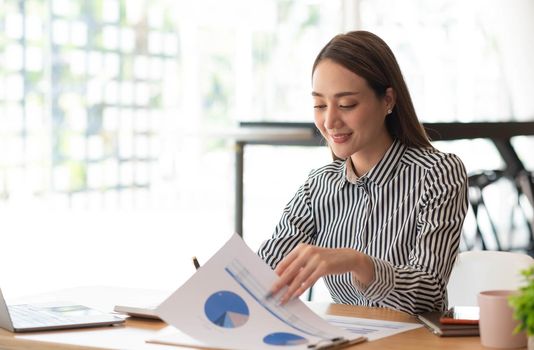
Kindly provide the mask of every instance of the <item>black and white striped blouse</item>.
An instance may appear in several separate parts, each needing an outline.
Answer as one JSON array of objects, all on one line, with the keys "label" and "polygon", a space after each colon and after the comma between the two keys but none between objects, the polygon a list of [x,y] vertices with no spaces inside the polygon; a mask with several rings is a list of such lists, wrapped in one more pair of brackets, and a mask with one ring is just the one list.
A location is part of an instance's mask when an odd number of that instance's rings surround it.
[{"label": "black and white striped blouse", "polygon": [[457,156],[440,152],[434,149],[408,147],[395,140],[381,160],[364,176],[357,178],[345,161],[338,160],[312,172],[286,207],[272,237],[261,245],[258,254],[273,268],[300,242],[331,248],[353,248],[369,255],[374,260],[375,280],[362,291],[355,283],[351,273],[324,276],[324,280],[334,301],[338,303],[389,307],[413,313],[431,310],[445,310],[447,306],[446,285],[458,251],[462,225],[467,209],[467,178],[464,166]]}]

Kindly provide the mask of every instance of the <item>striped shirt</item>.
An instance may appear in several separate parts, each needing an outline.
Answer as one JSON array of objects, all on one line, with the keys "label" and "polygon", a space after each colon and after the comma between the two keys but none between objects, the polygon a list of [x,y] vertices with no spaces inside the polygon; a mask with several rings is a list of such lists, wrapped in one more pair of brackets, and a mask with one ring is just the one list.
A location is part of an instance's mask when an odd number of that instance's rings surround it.
[{"label": "striped shirt", "polygon": [[338,160],[311,172],[308,178],[285,208],[273,236],[262,244],[258,253],[273,269],[300,242],[331,248],[353,248],[370,256],[374,265],[375,280],[365,287],[360,286],[352,277],[351,273],[324,276],[325,283],[335,303],[388,307],[408,312],[413,314],[431,310],[445,310],[447,306],[446,286],[458,251],[461,231],[467,208],[467,178],[464,166],[457,156],[440,152],[434,149],[408,147],[395,140],[381,160],[365,175],[359,178],[352,172],[349,161]]}]

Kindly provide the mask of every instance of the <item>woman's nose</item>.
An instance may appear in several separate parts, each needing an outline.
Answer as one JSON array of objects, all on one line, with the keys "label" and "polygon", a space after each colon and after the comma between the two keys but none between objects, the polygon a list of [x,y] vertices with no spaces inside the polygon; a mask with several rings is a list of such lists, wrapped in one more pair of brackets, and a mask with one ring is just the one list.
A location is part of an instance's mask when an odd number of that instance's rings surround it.
[{"label": "woman's nose", "polygon": [[324,121],[324,125],[326,129],[334,129],[339,128],[339,127],[342,123],[338,112],[336,108],[330,107],[325,111]]}]

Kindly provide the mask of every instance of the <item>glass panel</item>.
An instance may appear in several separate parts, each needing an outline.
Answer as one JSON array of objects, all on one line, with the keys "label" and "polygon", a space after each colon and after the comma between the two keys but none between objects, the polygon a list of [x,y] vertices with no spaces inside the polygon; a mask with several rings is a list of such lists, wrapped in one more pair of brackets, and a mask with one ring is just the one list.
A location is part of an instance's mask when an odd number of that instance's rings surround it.
[{"label": "glass panel", "polygon": [[5,27],[4,32],[7,37],[13,39],[18,39],[22,38],[23,28],[23,17],[18,13],[7,13],[5,17]]},{"label": "glass panel", "polygon": [[5,60],[5,69],[15,71],[21,70],[23,66],[24,61],[23,57],[23,50],[21,45],[15,44],[6,45],[4,54]]},{"label": "glass panel", "polygon": [[[530,82],[525,85],[526,79],[507,74],[520,67],[527,68],[523,57],[534,57],[534,52],[521,43],[510,41],[509,37],[518,37],[527,30],[534,28],[524,14],[532,9],[526,4],[510,7],[505,1],[498,1],[489,7],[482,1],[441,0],[437,1],[411,0],[400,3],[390,0],[361,0],[362,28],[375,32],[388,42],[397,57],[411,91],[416,109],[423,121],[476,121],[509,120],[511,116],[518,117],[514,107],[519,105],[513,95],[519,85],[530,86],[534,73],[532,69],[523,70],[521,77],[530,76]],[[516,18],[513,22],[508,18]]]}]

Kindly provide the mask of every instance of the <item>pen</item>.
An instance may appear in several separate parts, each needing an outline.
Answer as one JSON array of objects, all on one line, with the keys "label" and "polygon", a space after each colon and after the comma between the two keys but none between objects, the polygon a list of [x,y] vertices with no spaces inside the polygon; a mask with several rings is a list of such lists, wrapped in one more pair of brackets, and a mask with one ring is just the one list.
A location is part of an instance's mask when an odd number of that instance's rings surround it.
[{"label": "pen", "polygon": [[200,265],[196,257],[194,256],[193,255],[192,260],[195,268],[197,271],[200,267]]},{"label": "pen", "polygon": [[308,345],[308,349],[320,350],[335,349],[340,349],[344,348],[363,342],[367,341],[366,337],[361,336],[354,339],[349,340],[342,337],[332,339],[326,342],[321,342],[314,344]]}]

